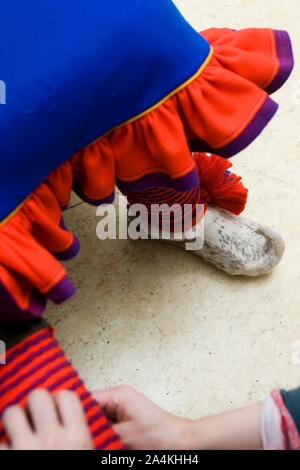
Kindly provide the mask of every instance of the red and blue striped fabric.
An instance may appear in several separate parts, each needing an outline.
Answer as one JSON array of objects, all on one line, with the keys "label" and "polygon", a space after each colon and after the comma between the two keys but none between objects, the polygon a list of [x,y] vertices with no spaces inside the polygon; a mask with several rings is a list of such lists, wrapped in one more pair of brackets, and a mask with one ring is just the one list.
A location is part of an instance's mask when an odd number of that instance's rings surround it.
[{"label": "red and blue striped fabric", "polygon": [[[72,365],[67,359],[63,351],[54,336],[54,329],[46,328],[33,334],[14,347],[8,350],[5,365],[0,366],[0,418],[7,407],[14,405],[24,406],[29,393],[35,389],[40,388],[48,389],[52,394],[62,390],[70,390],[76,393],[80,399],[93,441],[94,450],[123,450],[123,444],[115,433],[111,425],[97,403],[86,389],[84,383],[79,377]],[[0,442],[7,442],[8,438],[0,420]]]}]

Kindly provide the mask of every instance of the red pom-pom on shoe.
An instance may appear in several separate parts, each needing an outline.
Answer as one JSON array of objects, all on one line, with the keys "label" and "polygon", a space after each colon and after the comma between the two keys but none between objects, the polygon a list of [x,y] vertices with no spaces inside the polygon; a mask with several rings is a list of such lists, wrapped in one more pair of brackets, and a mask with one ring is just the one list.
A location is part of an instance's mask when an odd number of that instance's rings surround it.
[{"label": "red pom-pom on shoe", "polygon": [[205,203],[211,202],[215,205],[221,208],[238,215],[245,209],[247,199],[248,191],[241,181],[242,178],[229,171],[233,164],[228,160],[213,154],[201,153],[194,153],[193,156],[197,166],[200,178],[201,192],[201,200]]}]

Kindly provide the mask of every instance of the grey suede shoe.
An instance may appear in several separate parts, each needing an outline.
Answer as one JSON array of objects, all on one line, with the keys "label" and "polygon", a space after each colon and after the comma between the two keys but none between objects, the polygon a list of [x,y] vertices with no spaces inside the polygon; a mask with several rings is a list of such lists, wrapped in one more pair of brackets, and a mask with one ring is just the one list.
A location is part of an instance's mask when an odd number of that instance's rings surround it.
[{"label": "grey suede shoe", "polygon": [[160,231],[159,238],[160,241],[177,245],[211,263],[220,269],[231,275],[258,276],[272,271],[279,263],[284,253],[285,245],[281,236],[271,228],[260,225],[242,216],[238,216],[213,206],[208,206],[204,218],[202,237],[202,248],[190,251],[188,247],[193,245],[190,238],[183,236],[178,240],[172,235],[170,240],[165,239]]},{"label": "grey suede shoe", "polygon": [[204,245],[202,249],[194,253],[231,275],[258,276],[272,271],[278,264],[282,258],[285,247],[284,241],[278,233],[269,227],[265,227],[241,216],[237,216],[215,207],[207,207],[207,209],[204,219]]}]

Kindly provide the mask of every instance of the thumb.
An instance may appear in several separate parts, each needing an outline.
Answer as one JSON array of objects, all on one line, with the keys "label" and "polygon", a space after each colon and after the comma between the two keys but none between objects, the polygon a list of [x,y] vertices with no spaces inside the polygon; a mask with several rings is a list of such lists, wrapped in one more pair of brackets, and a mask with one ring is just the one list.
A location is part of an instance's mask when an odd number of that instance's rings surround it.
[{"label": "thumb", "polygon": [[96,391],[92,393],[93,398],[97,401],[105,414],[106,414],[108,418],[116,422],[124,422],[130,417],[134,410],[134,399],[132,400],[135,391],[128,386],[118,386],[109,389],[101,390]]}]

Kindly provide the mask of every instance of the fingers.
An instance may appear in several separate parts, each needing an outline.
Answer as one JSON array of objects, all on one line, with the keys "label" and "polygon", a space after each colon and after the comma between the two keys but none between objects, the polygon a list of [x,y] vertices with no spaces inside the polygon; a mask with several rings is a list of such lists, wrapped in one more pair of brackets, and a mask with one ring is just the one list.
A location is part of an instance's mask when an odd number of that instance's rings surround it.
[{"label": "fingers", "polygon": [[113,421],[118,421],[119,410],[118,412],[119,407],[118,398],[116,394],[112,394],[111,395],[110,390],[100,390],[94,393],[93,392],[93,397],[99,404],[101,408],[108,418]]},{"label": "fingers", "polygon": [[93,394],[94,399],[98,402],[100,406],[108,418],[116,422],[120,422],[124,421],[128,419],[134,415],[137,398],[140,394],[130,387],[126,385],[123,385],[104,390],[95,391]]},{"label": "fingers", "polygon": [[114,388],[110,388],[112,389],[99,390],[92,393],[93,398],[98,402],[101,408],[108,418],[116,420],[116,409],[118,405],[117,402],[117,396]]},{"label": "fingers", "polygon": [[7,433],[10,437],[12,444],[19,442],[24,438],[24,436],[28,437],[32,434],[32,430],[28,421],[26,414],[23,409],[18,406],[11,406],[3,413],[2,420],[3,425]]},{"label": "fingers", "polygon": [[86,423],[82,408],[81,403],[77,395],[70,391],[64,390],[54,395],[53,399],[54,398],[56,405],[62,424],[66,426],[85,426]]},{"label": "fingers", "polygon": [[39,389],[33,392],[28,396],[25,411],[17,406],[10,407],[4,413],[2,418],[4,427],[11,441],[11,446],[4,445],[0,447],[0,450],[10,449],[15,450],[88,450],[92,449],[93,445],[90,433],[79,398],[71,391],[62,391],[53,396],[46,390]]},{"label": "fingers", "polygon": [[90,433],[79,397],[71,391],[67,390],[63,390],[53,396],[60,418],[62,425],[63,433],[65,436],[66,447],[71,450],[91,450],[93,447]]},{"label": "fingers", "polygon": [[69,450],[92,450],[92,442],[90,432],[88,427],[86,421],[80,400],[76,394],[68,390],[63,390],[53,396],[62,425],[63,434],[65,435],[65,444]]},{"label": "fingers", "polygon": [[51,395],[47,390],[43,389],[39,389],[31,393],[28,398],[26,404],[26,408],[30,416],[34,429],[40,431],[48,429],[57,425],[58,423],[58,416],[54,401]]}]

